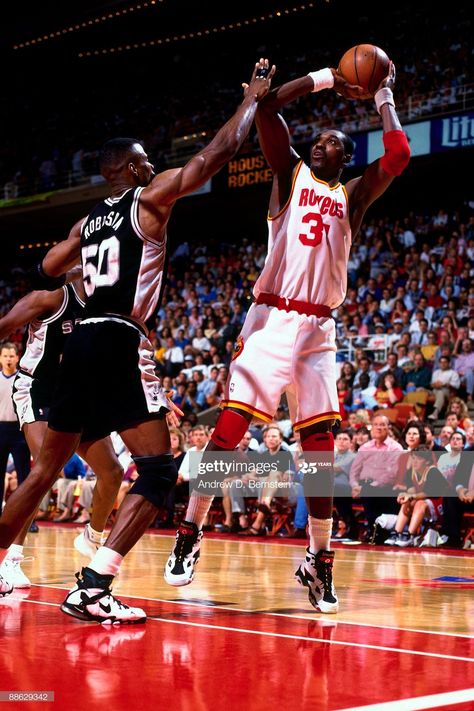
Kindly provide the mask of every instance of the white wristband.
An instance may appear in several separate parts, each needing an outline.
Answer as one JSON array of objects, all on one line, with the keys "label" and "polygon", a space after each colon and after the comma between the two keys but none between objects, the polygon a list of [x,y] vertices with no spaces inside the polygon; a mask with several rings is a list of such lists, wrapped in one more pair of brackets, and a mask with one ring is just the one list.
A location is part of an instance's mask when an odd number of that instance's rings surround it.
[{"label": "white wristband", "polygon": [[314,72],[309,72],[307,76],[310,76],[313,81],[314,85],[313,92],[316,92],[325,89],[334,87],[334,77],[330,69],[331,68],[325,68]]},{"label": "white wristband", "polygon": [[395,105],[392,90],[387,87],[383,87],[376,92],[374,96],[377,111],[380,115],[381,106],[387,103],[394,107]]}]

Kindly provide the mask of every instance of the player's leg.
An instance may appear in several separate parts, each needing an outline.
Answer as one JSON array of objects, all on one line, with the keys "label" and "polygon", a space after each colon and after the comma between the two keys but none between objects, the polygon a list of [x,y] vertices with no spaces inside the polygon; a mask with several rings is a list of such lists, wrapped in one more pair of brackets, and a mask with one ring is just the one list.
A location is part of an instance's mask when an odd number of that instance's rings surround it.
[{"label": "player's leg", "polygon": [[[27,520],[19,534],[15,538],[13,542],[9,547],[8,553],[0,567],[0,573],[16,588],[30,588],[31,582],[22,569],[21,565],[24,560],[23,552],[25,539],[36,514],[36,509],[34,514]],[[38,457],[47,427],[47,421],[38,421],[30,423],[23,424],[23,432],[34,463]]]},{"label": "player's leg", "polygon": [[[174,548],[169,557],[165,566],[164,579],[172,586],[182,586],[191,583],[194,577],[195,569],[200,557],[200,546],[202,538],[202,526],[211,506],[214,496],[200,493],[200,486],[196,483],[191,493],[185,517],[178,529]],[[234,451],[247,430],[252,417],[250,413],[229,408],[225,408],[220,414],[214,431],[203,455],[202,464],[214,458],[214,452]]]},{"label": "player's leg", "polygon": [[90,564],[77,575],[77,584],[67,596],[61,607],[62,611],[81,620],[133,624],[146,622],[146,615],[142,609],[129,607],[113,596],[111,590],[113,579],[118,572],[124,557],[141,537],[156,517],[159,507],[177,480],[177,471],[170,450],[169,430],[164,416],[160,419],[152,419],[138,424],[133,427],[119,430],[120,435],[132,455],[137,468],[138,476],[133,488],[125,497],[119,509],[112,529],[105,543],[94,556]]},{"label": "player's leg", "polygon": [[308,588],[309,599],[312,605],[321,612],[334,613],[338,611],[338,602],[333,583],[333,569],[334,552],[330,551],[330,543],[333,521],[332,517],[333,501],[333,486],[334,440],[331,429],[335,421],[331,419],[322,421],[300,429],[301,445],[305,456],[306,470],[303,482],[305,498],[309,513],[308,520],[309,543],[304,561],[295,573],[298,582]]},{"label": "player's leg", "polygon": [[75,548],[85,556],[93,557],[103,542],[103,535],[104,529],[117,497],[123,478],[123,469],[113,448],[111,439],[108,437],[103,439],[80,443],[77,453],[85,460],[97,477],[92,498],[92,509],[90,522],[86,524],[84,531],[75,538],[74,543]]},{"label": "player's leg", "polygon": [[7,555],[9,547],[24,528],[36,511],[44,495],[50,488],[56,479],[64,465],[74,452],[79,440],[80,434],[57,432],[48,428],[38,458],[29,475],[23,483],[9,499],[0,519],[0,562],[1,564]]}]

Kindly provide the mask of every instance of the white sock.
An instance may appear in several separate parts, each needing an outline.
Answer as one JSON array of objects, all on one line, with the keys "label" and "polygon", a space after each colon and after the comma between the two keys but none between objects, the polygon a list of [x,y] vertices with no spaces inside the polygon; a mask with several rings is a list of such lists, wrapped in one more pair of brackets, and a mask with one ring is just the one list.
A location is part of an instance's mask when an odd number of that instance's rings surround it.
[{"label": "white sock", "polygon": [[200,530],[211,506],[214,496],[204,496],[195,492],[192,492],[189,501],[185,517],[185,521],[195,523],[199,530]]},{"label": "white sock", "polygon": [[23,552],[23,545],[15,544],[11,544],[8,550],[7,556],[5,556],[9,559],[18,558],[22,556]]},{"label": "white sock", "polygon": [[103,531],[99,532],[95,530],[91,527],[90,523],[89,523],[87,524],[86,525],[87,533],[91,541],[95,543],[99,543],[99,545],[102,541],[102,539]]},{"label": "white sock", "polygon": [[333,518],[325,519],[316,519],[310,515],[308,527],[309,531],[310,541],[309,549],[311,553],[315,554],[322,550],[330,550],[330,542],[333,522]]},{"label": "white sock", "polygon": [[121,564],[123,560],[123,556],[111,549],[104,546],[102,546],[97,552],[88,567],[102,575],[116,575],[118,572]]}]

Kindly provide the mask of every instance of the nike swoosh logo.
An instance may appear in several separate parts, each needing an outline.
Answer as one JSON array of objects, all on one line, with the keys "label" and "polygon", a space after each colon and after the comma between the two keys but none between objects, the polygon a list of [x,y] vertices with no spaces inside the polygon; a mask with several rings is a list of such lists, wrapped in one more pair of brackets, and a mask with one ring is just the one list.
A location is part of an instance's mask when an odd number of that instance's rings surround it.
[{"label": "nike swoosh logo", "polygon": [[101,603],[99,603],[100,608],[106,613],[108,614],[111,612],[111,608],[110,604],[106,605],[104,605]]}]

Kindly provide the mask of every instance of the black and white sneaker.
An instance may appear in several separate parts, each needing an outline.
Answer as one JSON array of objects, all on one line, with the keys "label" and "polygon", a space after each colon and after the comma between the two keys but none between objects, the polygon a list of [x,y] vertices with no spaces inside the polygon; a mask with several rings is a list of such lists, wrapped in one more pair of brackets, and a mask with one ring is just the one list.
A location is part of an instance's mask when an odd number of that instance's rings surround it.
[{"label": "black and white sneaker", "polygon": [[13,591],[13,584],[0,574],[0,595],[1,597],[5,596],[9,594]]},{"label": "black and white sneaker", "polygon": [[146,614],[142,609],[130,607],[113,596],[110,588],[114,575],[101,575],[87,567],[82,569],[81,574],[76,574],[77,584],[68,594],[60,608],[65,613],[83,621],[94,621],[106,624],[137,624],[146,622]]},{"label": "black and white sneaker", "polygon": [[184,521],[178,529],[176,536],[176,542],[173,550],[169,557],[165,567],[164,578],[167,583],[175,587],[184,586],[191,583],[195,574],[195,567],[199,561],[200,553],[200,547],[203,534],[197,527],[196,524]]},{"label": "black and white sneaker", "polygon": [[323,613],[338,613],[338,600],[333,581],[333,574],[334,552],[323,550],[314,555],[307,547],[304,561],[299,567],[295,573],[295,577],[301,585],[308,588],[308,595],[310,603],[319,611]]}]

